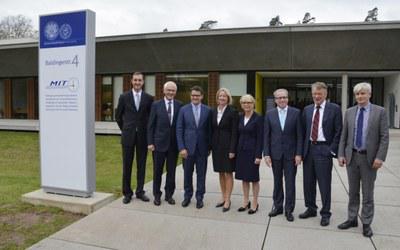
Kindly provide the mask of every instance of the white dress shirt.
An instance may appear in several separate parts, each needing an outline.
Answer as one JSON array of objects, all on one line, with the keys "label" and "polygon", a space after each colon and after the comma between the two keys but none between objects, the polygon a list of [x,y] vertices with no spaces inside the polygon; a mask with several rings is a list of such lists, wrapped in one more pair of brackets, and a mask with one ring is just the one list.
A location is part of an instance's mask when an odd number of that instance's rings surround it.
[{"label": "white dress shirt", "polygon": [[[319,114],[318,134],[317,141],[325,142],[326,140],[326,139],[323,133],[322,124],[323,118],[326,102],[326,100],[320,105]],[[312,130],[313,122],[315,114],[317,109],[317,105],[314,105],[313,118],[312,116],[311,127],[311,132]],[[310,134],[310,141],[312,141],[311,135],[312,137],[312,131]]]}]

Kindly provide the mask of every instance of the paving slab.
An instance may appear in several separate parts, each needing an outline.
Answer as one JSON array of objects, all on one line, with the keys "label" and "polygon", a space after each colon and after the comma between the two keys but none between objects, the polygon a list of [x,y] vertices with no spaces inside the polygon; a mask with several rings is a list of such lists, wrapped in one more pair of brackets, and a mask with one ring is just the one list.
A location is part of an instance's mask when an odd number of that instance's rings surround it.
[{"label": "paving slab", "polygon": [[[57,233],[50,238],[57,239],[75,243],[83,243],[93,245],[100,245],[106,248],[119,249],[259,249],[261,248],[267,225],[248,223],[241,223],[171,215],[133,210],[106,207]],[[252,242],[251,246],[247,242]],[[246,241],[242,241],[243,237]]]},{"label": "paving slab", "polygon": [[63,240],[56,239],[50,238],[48,238],[40,242],[29,248],[27,249],[30,250],[40,250],[47,249],[68,250],[100,250],[111,249],[97,246],[93,246],[85,244],[71,242]]},{"label": "paving slab", "polygon": [[301,249],[314,250],[346,249],[354,249],[373,250],[374,248],[370,240],[359,234],[340,232],[334,232],[327,230],[309,229],[279,226],[275,226],[269,228],[263,249],[268,250],[273,249],[286,250]]},{"label": "paving slab", "polygon": [[[374,234],[378,235],[395,236],[400,237],[400,208],[398,207],[388,206],[376,205],[375,208],[375,212],[374,219],[372,224],[372,228],[374,232]],[[400,246],[399,244],[399,248],[400,250]]]},{"label": "paving slab", "polygon": [[374,235],[373,238],[374,243],[377,249],[393,250],[397,250],[400,249],[400,237],[392,237],[388,236]]}]

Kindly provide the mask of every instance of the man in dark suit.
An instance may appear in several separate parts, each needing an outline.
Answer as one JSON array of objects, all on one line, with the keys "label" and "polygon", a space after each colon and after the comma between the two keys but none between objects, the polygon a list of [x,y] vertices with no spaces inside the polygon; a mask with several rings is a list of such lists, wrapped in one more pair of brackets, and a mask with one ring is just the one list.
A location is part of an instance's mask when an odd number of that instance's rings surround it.
[{"label": "man in dark suit", "polygon": [[137,178],[137,185],[135,193],[137,198],[148,203],[149,199],[145,194],[143,188],[145,176],[145,172],[147,152],[147,138],[146,134],[147,130],[147,124],[153,100],[152,96],[142,91],[142,88],[144,83],[143,74],[139,72],[135,72],[131,78],[132,89],[120,95],[116,113],[116,120],[118,125],[121,130],[121,140],[123,156],[123,182],[122,189],[124,197],[122,203],[127,204],[131,201],[133,194],[131,187],[131,180],[132,166],[135,148],[136,148]]},{"label": "man in dark suit", "polygon": [[340,107],[336,104],[332,103],[326,101],[327,93],[327,85],[322,82],[315,82],[311,88],[314,104],[306,106],[303,112],[303,127],[305,130],[304,136],[303,157],[303,179],[305,203],[307,210],[298,216],[303,219],[317,216],[316,193],[316,188],[317,180],[320,191],[322,203],[322,209],[320,210],[321,218],[320,226],[327,226],[330,222],[331,191],[332,169],[332,158],[336,157],[339,143],[342,126],[342,115]]},{"label": "man in dark suit", "polygon": [[365,82],[355,85],[353,90],[357,105],[348,109],[345,114],[344,126],[339,145],[338,160],[340,166],[347,165],[347,169],[349,188],[348,219],[337,227],[341,230],[359,226],[357,218],[360,204],[360,182],[362,191],[362,201],[361,220],[363,224],[363,235],[370,238],[373,234],[370,224],[372,223],[374,212],[374,187],[377,171],[382,166],[383,162],[386,158],[389,141],[388,122],[386,113],[384,108],[370,103],[370,99],[372,90],[370,84]]},{"label": "man in dark suit", "polygon": [[205,190],[205,182],[207,166],[207,158],[209,153],[211,136],[211,121],[210,117],[211,111],[209,107],[201,103],[203,96],[203,92],[202,88],[198,86],[191,87],[191,103],[188,104],[182,107],[178,115],[177,126],[177,140],[179,152],[183,159],[184,177],[184,199],[182,203],[183,208],[188,206],[193,195],[193,189],[192,178],[194,169],[194,165],[196,165],[197,182],[196,199],[197,200],[196,207],[199,209],[203,207],[203,201]]},{"label": "man in dark suit", "polygon": [[176,137],[176,122],[179,110],[183,104],[179,101],[174,99],[177,91],[177,87],[175,83],[171,81],[165,83],[163,88],[164,98],[152,104],[148,126],[147,137],[148,147],[153,153],[153,186],[154,204],[158,207],[161,203],[161,193],[160,189],[163,171],[164,162],[166,162],[165,200],[172,205],[176,203],[172,196],[175,190],[175,171],[177,162],[178,152]]},{"label": "man in dark suit", "polygon": [[272,167],[274,179],[274,187],[273,196],[274,204],[273,208],[269,214],[270,218],[283,213],[283,203],[284,195],[282,178],[285,177],[285,188],[286,192],[285,205],[285,216],[289,222],[294,221],[293,212],[295,205],[295,186],[297,167],[301,162],[302,158],[302,139],[301,114],[298,109],[288,106],[288,91],[285,89],[277,89],[274,93],[275,102],[278,108],[268,111],[265,117],[264,128],[264,157],[268,166]]}]

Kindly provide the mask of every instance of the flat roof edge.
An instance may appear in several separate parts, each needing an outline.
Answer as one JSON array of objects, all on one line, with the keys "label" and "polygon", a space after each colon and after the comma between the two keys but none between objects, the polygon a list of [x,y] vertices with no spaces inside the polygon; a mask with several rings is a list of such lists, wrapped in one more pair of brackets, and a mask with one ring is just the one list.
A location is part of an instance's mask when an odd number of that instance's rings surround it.
[{"label": "flat roof edge", "polygon": [[[354,22],[332,23],[297,24],[292,24],[280,26],[247,27],[235,28],[200,30],[174,31],[166,32],[148,33],[108,36],[96,37],[96,42],[124,41],[129,40],[138,40],[149,39],[168,38],[202,36],[221,35],[264,33],[287,32],[307,32],[330,31],[344,31],[369,30],[400,29],[400,20],[398,21],[388,21],[366,22]],[[0,40],[0,49],[10,49],[21,48],[38,47],[38,40],[35,41],[23,39],[18,39],[14,40]]]}]

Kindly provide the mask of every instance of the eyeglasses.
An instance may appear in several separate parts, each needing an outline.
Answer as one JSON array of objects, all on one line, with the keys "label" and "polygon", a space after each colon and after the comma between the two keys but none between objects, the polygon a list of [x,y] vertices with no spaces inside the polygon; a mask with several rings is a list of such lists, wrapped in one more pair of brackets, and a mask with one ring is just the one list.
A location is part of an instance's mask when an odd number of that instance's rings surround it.
[{"label": "eyeglasses", "polygon": [[275,97],[276,101],[277,100],[287,99],[289,97],[285,96],[281,96],[283,97]]},{"label": "eyeglasses", "polygon": [[192,97],[200,97],[202,95],[191,94]]},{"label": "eyeglasses", "polygon": [[241,102],[241,104],[253,104],[253,102]]}]

